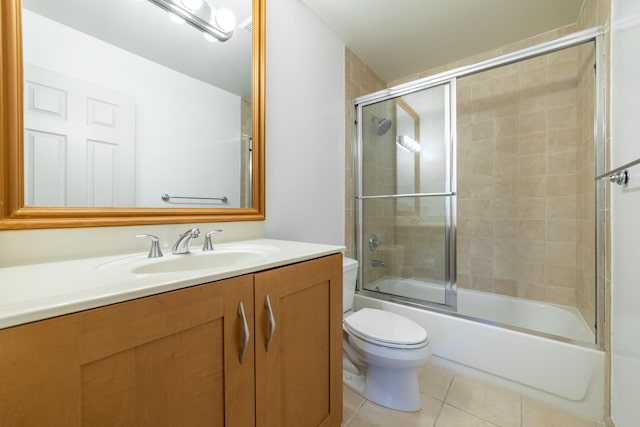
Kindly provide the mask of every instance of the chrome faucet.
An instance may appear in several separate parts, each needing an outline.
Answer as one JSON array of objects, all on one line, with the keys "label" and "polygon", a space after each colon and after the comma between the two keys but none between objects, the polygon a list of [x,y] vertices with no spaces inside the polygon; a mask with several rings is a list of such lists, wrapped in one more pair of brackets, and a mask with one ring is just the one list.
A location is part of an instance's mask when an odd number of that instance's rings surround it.
[{"label": "chrome faucet", "polygon": [[372,267],[379,267],[386,268],[387,266],[387,265],[386,261],[385,261],[374,259],[371,263]]},{"label": "chrome faucet", "polygon": [[221,232],[224,230],[220,229],[216,229],[210,231],[205,234],[205,242],[203,246],[202,251],[213,251],[214,249],[211,236],[212,234]]},{"label": "chrome faucet", "polygon": [[173,254],[189,254],[190,250],[191,239],[199,237],[200,231],[198,228],[193,228],[188,230],[184,233],[180,234],[177,240],[172,249]]},{"label": "chrome faucet", "polygon": [[135,236],[135,238],[138,239],[146,238],[150,239],[152,243],[148,254],[148,258],[155,258],[162,257],[163,255],[159,244],[159,240],[157,236],[148,234],[140,234]]}]

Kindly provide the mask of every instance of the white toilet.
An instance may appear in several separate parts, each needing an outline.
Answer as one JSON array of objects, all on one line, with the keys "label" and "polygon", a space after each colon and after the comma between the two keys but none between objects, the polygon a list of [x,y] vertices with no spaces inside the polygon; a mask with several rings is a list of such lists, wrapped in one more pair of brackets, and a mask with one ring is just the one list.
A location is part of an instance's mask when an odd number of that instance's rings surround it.
[{"label": "white toilet", "polygon": [[418,411],[422,406],[418,387],[417,368],[426,363],[431,353],[427,332],[420,325],[409,319],[394,313],[377,309],[364,308],[356,312],[351,312],[354,299],[358,265],[358,261],[344,257],[343,266],[343,355],[343,377],[345,385],[362,395],[369,400],[383,406],[402,411]]}]

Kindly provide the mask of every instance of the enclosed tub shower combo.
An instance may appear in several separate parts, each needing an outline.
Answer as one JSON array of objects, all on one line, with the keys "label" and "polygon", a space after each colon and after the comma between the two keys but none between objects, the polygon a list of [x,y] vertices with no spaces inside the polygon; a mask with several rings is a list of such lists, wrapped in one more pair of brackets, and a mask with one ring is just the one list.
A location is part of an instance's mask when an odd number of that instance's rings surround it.
[{"label": "enclosed tub shower combo", "polygon": [[403,315],[425,328],[435,362],[485,377],[596,420],[603,419],[604,355],[600,349],[602,338],[603,288],[604,183],[594,179],[604,171],[604,124],[601,28],[595,28],[441,73],[355,99],[357,122],[355,144],[356,251],[359,267],[354,309],[377,308]]}]

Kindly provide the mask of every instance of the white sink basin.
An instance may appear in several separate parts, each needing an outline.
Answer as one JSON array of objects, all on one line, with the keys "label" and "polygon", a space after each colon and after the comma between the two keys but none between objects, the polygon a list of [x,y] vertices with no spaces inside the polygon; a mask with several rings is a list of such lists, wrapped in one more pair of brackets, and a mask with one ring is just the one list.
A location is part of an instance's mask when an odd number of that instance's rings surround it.
[{"label": "white sink basin", "polygon": [[192,271],[197,270],[237,268],[239,266],[248,266],[267,260],[277,249],[272,247],[257,245],[229,246],[219,245],[212,251],[193,250],[188,254],[176,255],[169,253],[159,258],[147,258],[142,255],[138,255],[122,258],[99,265],[97,270],[114,270],[127,271],[134,274],[153,274]]},{"label": "white sink basin", "polygon": [[182,255],[173,255],[169,258],[164,257],[154,262],[136,267],[131,270],[134,274],[160,273],[195,270],[225,267],[242,263],[249,263],[259,261],[266,258],[266,254],[262,254],[258,252],[248,252],[240,251],[236,252],[218,251],[193,253]]}]

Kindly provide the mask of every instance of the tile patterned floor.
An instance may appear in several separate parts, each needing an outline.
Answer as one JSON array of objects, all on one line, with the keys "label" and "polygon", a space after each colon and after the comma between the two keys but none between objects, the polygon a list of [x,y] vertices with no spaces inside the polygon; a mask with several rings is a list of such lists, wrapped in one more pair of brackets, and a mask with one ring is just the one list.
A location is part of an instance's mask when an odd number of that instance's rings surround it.
[{"label": "tile patterned floor", "polygon": [[343,427],[478,427],[601,427],[603,424],[583,419],[554,407],[521,394],[466,375],[460,374],[429,362],[419,373],[420,387],[423,406],[422,411],[411,413],[396,411],[379,406],[363,398],[344,386],[343,412]]}]

